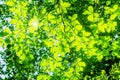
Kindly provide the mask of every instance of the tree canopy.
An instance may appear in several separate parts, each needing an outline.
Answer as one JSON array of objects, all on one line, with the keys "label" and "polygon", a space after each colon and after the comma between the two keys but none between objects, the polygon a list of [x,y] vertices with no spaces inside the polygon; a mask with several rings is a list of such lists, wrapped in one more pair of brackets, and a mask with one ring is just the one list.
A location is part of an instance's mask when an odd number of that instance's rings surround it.
[{"label": "tree canopy", "polygon": [[0,4],[0,47],[4,50],[0,50],[0,54],[5,62],[7,67],[5,71],[2,70],[2,65],[0,65],[1,71],[0,69],[0,74],[4,74],[4,79],[7,80],[89,80],[87,79],[94,80],[107,80],[120,79],[120,39],[119,35],[120,29],[119,27],[120,23],[120,0],[5,0],[0,2],[3,4]]}]

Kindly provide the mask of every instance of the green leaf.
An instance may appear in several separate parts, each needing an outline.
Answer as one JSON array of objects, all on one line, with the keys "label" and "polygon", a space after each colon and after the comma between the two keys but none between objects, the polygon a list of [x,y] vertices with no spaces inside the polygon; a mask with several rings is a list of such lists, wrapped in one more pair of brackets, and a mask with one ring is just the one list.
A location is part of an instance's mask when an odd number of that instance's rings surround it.
[{"label": "green leaf", "polygon": [[70,7],[71,4],[68,2],[64,2],[60,4],[62,5],[61,6],[64,8]]},{"label": "green leaf", "polygon": [[4,37],[8,35],[8,33],[6,32],[2,32],[4,31],[0,32],[0,37]]},{"label": "green leaf", "polygon": [[98,61],[101,61],[103,59],[103,55],[98,55],[97,58]]},{"label": "green leaf", "polygon": [[118,5],[114,5],[113,8],[114,13],[118,8]]},{"label": "green leaf", "polygon": [[82,25],[76,25],[75,28],[76,30],[80,31],[82,29]]},{"label": "green leaf", "polygon": [[91,12],[87,10],[86,9],[83,13],[84,15],[88,15],[92,13]]},{"label": "green leaf", "polygon": [[7,44],[10,43],[10,38],[8,36],[5,40],[5,41]]},{"label": "green leaf", "polygon": [[92,13],[91,15],[90,15],[87,17],[88,21],[94,21],[94,18]]},{"label": "green leaf", "polygon": [[93,13],[93,6],[89,6],[88,9],[88,11]]},{"label": "green leaf", "polygon": [[96,2],[98,5],[99,1],[100,0],[95,0],[95,4]]},{"label": "green leaf", "polygon": [[74,14],[71,19],[74,20],[76,20],[77,16],[77,14]]},{"label": "green leaf", "polygon": [[117,16],[116,12],[114,15],[113,13],[110,17],[110,20],[114,20]]},{"label": "green leaf", "polygon": [[73,23],[73,25],[80,25],[80,24],[78,20],[74,20]]},{"label": "green leaf", "polygon": [[2,45],[4,41],[2,37],[0,37],[0,47]]},{"label": "green leaf", "polygon": [[110,5],[111,3],[111,1],[106,1],[106,5]]},{"label": "green leaf", "polygon": [[7,0],[6,5],[10,6],[14,6],[16,4],[12,1],[8,1]]},{"label": "green leaf", "polygon": [[44,14],[46,13],[46,8],[45,8],[44,9],[43,8],[41,12],[43,13],[41,14]]}]

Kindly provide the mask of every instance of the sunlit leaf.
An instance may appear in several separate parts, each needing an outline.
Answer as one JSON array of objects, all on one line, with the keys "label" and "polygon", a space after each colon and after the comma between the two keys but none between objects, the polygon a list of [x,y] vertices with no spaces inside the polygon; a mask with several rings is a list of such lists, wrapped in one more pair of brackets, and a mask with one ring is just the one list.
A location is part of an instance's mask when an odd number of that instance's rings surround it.
[{"label": "sunlit leaf", "polygon": [[8,1],[5,3],[9,6],[14,6],[15,5],[13,1]]},{"label": "sunlit leaf", "polygon": [[63,2],[62,4],[61,2],[61,6],[64,8],[70,7],[71,4],[67,2]]},{"label": "sunlit leaf", "polygon": [[88,10],[89,12],[93,12],[93,6],[88,6]]},{"label": "sunlit leaf", "polygon": [[87,10],[86,10],[82,13],[86,15],[87,13],[87,15],[91,14],[91,12]]},{"label": "sunlit leaf", "polygon": [[77,25],[76,24],[75,29],[79,31],[80,30],[82,29],[82,25]]},{"label": "sunlit leaf", "polygon": [[87,17],[88,21],[93,21],[94,19],[93,14],[92,14]]},{"label": "sunlit leaf", "polygon": [[114,20],[117,16],[117,14],[113,14],[110,16],[110,20]]},{"label": "sunlit leaf", "polygon": [[38,27],[39,23],[38,19],[36,18],[38,17],[33,17],[29,22],[29,26],[36,27]]},{"label": "sunlit leaf", "polygon": [[71,19],[74,20],[77,18],[77,14],[74,14]]}]

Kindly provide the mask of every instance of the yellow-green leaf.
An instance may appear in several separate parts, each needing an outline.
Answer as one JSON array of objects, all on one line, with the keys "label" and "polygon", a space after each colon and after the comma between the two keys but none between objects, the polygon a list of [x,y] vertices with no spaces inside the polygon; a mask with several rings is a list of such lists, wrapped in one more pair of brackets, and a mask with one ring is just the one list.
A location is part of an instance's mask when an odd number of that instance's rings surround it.
[{"label": "yellow-green leaf", "polygon": [[118,8],[118,5],[114,5],[113,8],[114,13]]},{"label": "yellow-green leaf", "polygon": [[39,26],[39,22],[36,16],[32,18],[29,22],[29,26],[34,27],[38,27]]},{"label": "yellow-green leaf", "polygon": [[88,21],[94,21],[94,18],[92,13],[91,15],[90,15],[87,17]]},{"label": "yellow-green leaf", "polygon": [[77,16],[77,14],[74,14],[71,19],[74,20],[76,20]]},{"label": "yellow-green leaf", "polygon": [[88,11],[93,12],[93,6],[89,6],[88,9]]},{"label": "yellow-green leaf", "polygon": [[41,11],[43,15],[44,14],[46,13],[46,8],[45,8]]},{"label": "yellow-green leaf", "polygon": [[2,45],[4,41],[2,37],[0,37],[0,47]]},{"label": "yellow-green leaf", "polygon": [[71,4],[67,2],[63,2],[62,4],[61,2],[61,6],[64,8],[70,7]]},{"label": "yellow-green leaf", "polygon": [[5,3],[9,6],[14,6],[15,5],[13,1],[8,1]]},{"label": "yellow-green leaf", "polygon": [[80,30],[82,29],[82,25],[77,25],[76,24],[75,29],[79,31]]},{"label": "yellow-green leaf", "polygon": [[117,16],[117,14],[113,14],[110,16],[110,20],[114,20]]},{"label": "yellow-green leaf", "polygon": [[97,58],[98,61],[101,61],[103,59],[103,55],[98,55]]},{"label": "yellow-green leaf", "polygon": [[86,10],[82,13],[86,15],[92,14],[91,13],[91,12],[87,10]]}]

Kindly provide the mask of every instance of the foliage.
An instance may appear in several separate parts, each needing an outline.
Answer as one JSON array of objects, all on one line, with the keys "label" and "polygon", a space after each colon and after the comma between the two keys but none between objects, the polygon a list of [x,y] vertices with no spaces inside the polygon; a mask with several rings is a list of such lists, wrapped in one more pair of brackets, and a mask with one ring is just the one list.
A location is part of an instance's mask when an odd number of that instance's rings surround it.
[{"label": "foliage", "polygon": [[118,65],[120,58],[120,46],[119,48],[120,43],[120,39],[119,35],[120,29],[119,30],[120,20],[120,0],[113,1],[115,0],[80,0],[82,1],[76,0],[6,0],[4,4],[0,5],[0,15],[1,13],[0,20],[0,46],[5,49],[1,54],[5,56],[4,59],[6,60],[7,66],[6,74],[8,75],[5,79],[30,80],[69,80],[79,80],[83,79],[88,80],[88,79],[97,80],[119,79],[120,70]]}]

